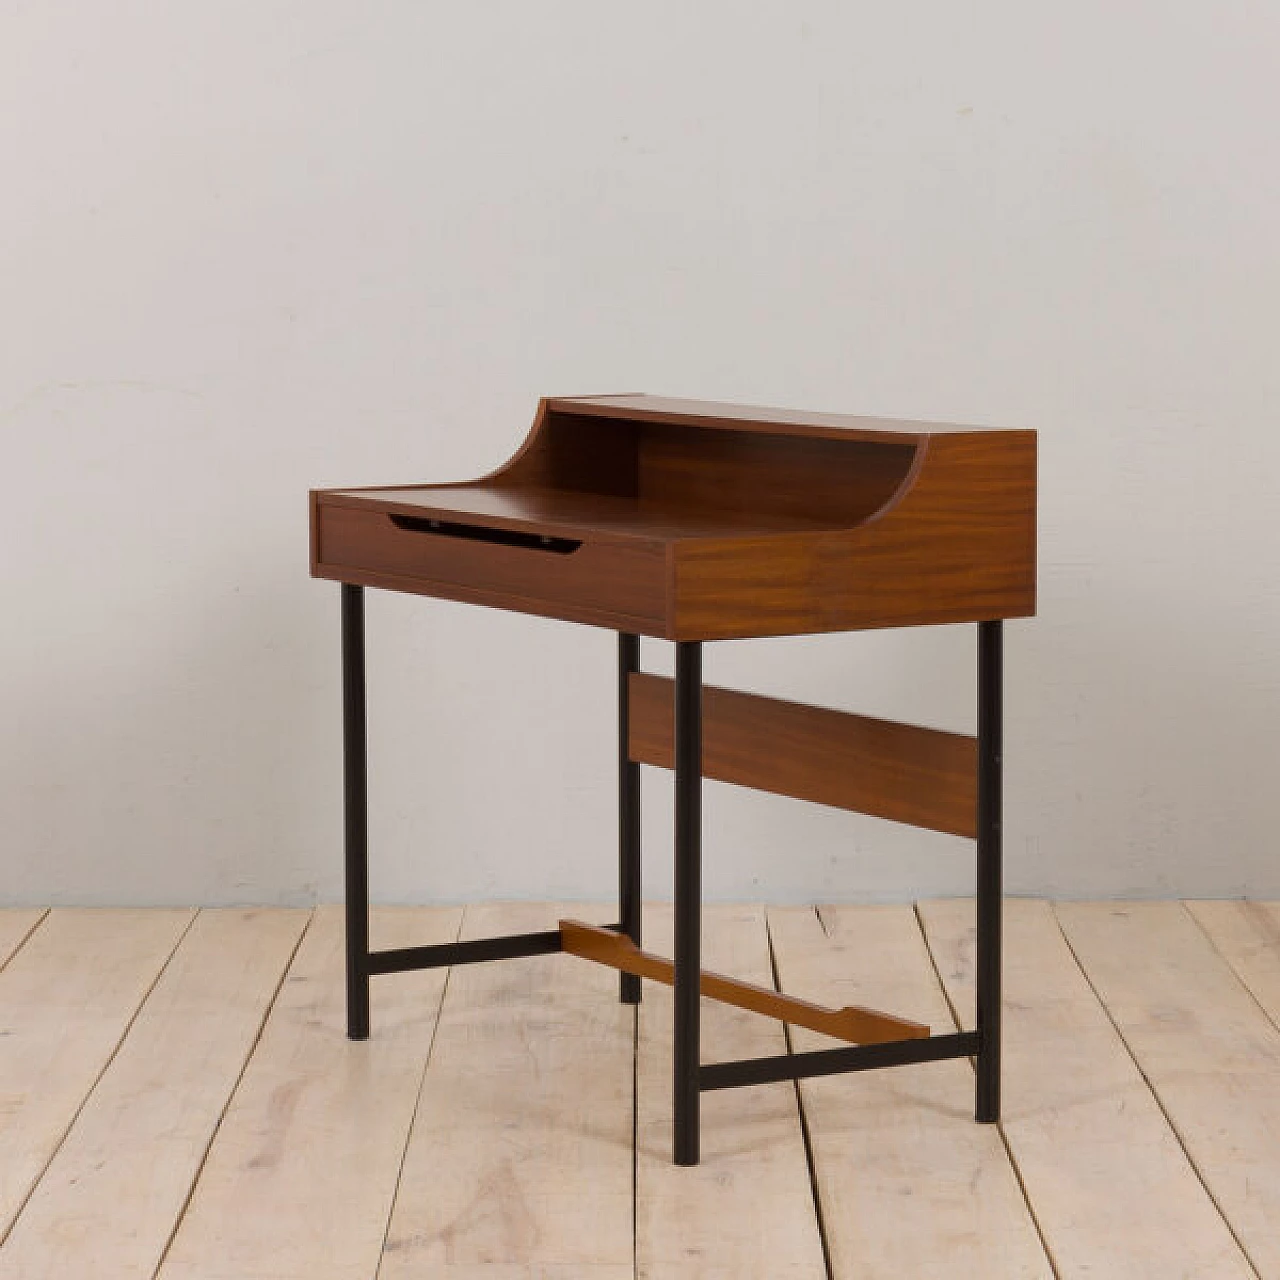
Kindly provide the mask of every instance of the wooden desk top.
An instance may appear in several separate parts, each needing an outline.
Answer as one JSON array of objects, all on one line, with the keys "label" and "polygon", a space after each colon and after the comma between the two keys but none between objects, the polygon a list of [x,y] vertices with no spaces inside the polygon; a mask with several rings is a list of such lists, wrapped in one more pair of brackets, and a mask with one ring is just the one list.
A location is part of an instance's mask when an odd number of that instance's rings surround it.
[{"label": "wooden desk top", "polygon": [[1035,434],[628,395],[543,399],[528,438],[508,463],[487,477],[464,483],[318,491],[312,493],[312,571],[315,576],[502,607],[672,639],[712,639],[1022,616],[1035,612]]},{"label": "wooden desk top", "polygon": [[449,520],[476,519],[486,526],[568,537],[589,537],[603,542],[642,540],[663,542],[830,528],[833,524],[799,514],[781,514],[766,510],[738,511],[683,505],[659,499],[532,487],[520,488],[493,483],[478,482],[463,485],[421,486],[393,489],[327,491],[328,501],[373,507],[410,516],[426,516]]}]

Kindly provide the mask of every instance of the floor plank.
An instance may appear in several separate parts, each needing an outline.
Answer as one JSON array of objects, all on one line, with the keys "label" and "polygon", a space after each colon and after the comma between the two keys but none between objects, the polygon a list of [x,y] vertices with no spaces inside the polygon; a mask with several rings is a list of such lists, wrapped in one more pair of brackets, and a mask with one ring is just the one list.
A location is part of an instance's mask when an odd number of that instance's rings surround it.
[{"label": "floor plank", "polygon": [[[1052,1273],[998,1132],[973,1122],[974,1074],[966,1060],[954,1060],[801,1082],[834,1279],[928,1275],[994,1280],[1016,1277],[1050,1278]],[[955,1030],[915,916],[910,906],[771,909],[768,917],[783,989],[834,1006],[859,1003],[924,1022],[937,1034]],[[830,1047],[833,1041],[811,1032],[793,1029],[795,1050]]]},{"label": "floor plank", "polygon": [[[439,1276],[444,1280],[507,1280],[588,1275],[594,1280],[630,1280],[632,1273],[632,1090],[634,1055],[634,1012],[618,1002],[616,973],[574,957],[553,954],[454,968],[450,980],[401,1179],[378,1280]],[[616,909],[522,903],[469,906],[462,936],[479,938],[552,928],[563,914],[605,923]]]},{"label": "floor plank", "polygon": [[101,1275],[116,1280],[150,1280],[180,1215],[215,1128],[244,1065],[310,913],[304,911],[227,909],[201,912],[179,946],[16,1223],[0,1254],[0,1280],[63,1280],[67,1277]]},{"label": "floor plank", "polygon": [[[371,1040],[355,1044],[345,1038],[342,909],[318,908],[269,1016],[255,1052],[225,1114],[188,1209],[159,1274],[162,1280],[364,1280],[376,1271],[411,1117],[436,1021],[446,971],[436,969],[374,978]],[[462,912],[453,908],[376,908],[370,915],[375,948],[450,941],[456,934]]]},{"label": "floor plank", "polygon": [[0,910],[0,970],[5,965],[47,914],[44,909],[6,908]]},{"label": "floor plank", "polygon": [[1200,1174],[1260,1275],[1280,1277],[1280,1034],[1185,908],[1177,902],[1062,903],[1056,911],[1072,946],[1155,1092]]},{"label": "floor plank", "polygon": [[[666,986],[645,982],[640,1013],[638,1077],[636,1262],[638,1280],[679,1280],[683,1277],[790,1280],[819,1280],[826,1275],[794,1086],[788,1082],[702,1094],[700,1166],[678,1168],[671,1163],[672,1037],[672,991]],[[707,967],[769,987],[774,986],[764,908],[709,906],[703,911],[703,963]],[[701,1005],[703,1062],[772,1055],[787,1051],[782,1026],[769,1018],[704,999]],[[674,934],[670,907],[646,908],[644,931],[646,949],[670,956]]]},{"label": "floor plank", "polygon": [[1280,1027],[1280,903],[1272,902],[1231,900],[1189,901],[1186,906],[1240,979],[1276,1025]]},{"label": "floor plank", "polygon": [[[1004,1098],[1002,1127],[1060,1276],[1146,1280],[1151,1276],[1243,1280],[1249,1268],[1063,939],[1049,904],[1040,901],[1010,900],[1005,905]],[[944,982],[966,1028],[974,1024],[974,906],[971,900],[921,903],[920,914]]]},{"label": "floor plank", "polygon": [[[682,1170],[670,1165],[670,989],[646,982],[638,1038],[633,1010],[618,1005],[616,973],[573,957],[553,956],[374,979],[372,1042],[345,1041],[341,909],[321,908],[289,965],[305,911],[0,910],[0,1232],[0,1280],[150,1276],[198,1171],[195,1188],[158,1280],[403,1280],[426,1274],[449,1280],[678,1280],[682,1276],[821,1280],[826,1272],[794,1087],[783,1084],[703,1095],[703,1165]],[[1005,1136],[1059,1277],[1280,1278],[1280,904],[1230,902],[1050,904],[1013,900],[1006,904]],[[972,1068],[954,1061],[801,1084],[833,1276],[1049,1276],[1050,1271],[997,1129],[972,1124]],[[943,902],[910,907],[784,908],[768,912],[774,955],[785,989],[827,1004],[865,1003],[951,1029],[931,955],[963,1025],[972,1026],[973,903]],[[770,985],[769,939],[761,908],[708,908],[703,926],[706,964]],[[704,1061],[773,1054],[786,1046],[778,1023],[704,1000]],[[375,945],[405,945],[454,937],[461,909],[375,910]],[[491,904],[467,909],[467,937],[546,927],[561,913],[603,921],[613,911]],[[670,953],[671,908],[646,909],[646,946]],[[797,1029],[797,1051],[833,1043]]]},{"label": "floor plank", "polygon": [[50,914],[0,974],[0,1204],[0,1237],[4,1236],[126,1032],[128,1025],[195,914],[189,910],[57,909]]}]

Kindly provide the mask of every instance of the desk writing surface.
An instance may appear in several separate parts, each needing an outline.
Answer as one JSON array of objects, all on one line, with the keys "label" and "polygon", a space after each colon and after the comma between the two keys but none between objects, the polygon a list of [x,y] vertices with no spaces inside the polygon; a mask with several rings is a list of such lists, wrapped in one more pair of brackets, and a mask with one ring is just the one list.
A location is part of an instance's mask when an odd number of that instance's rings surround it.
[{"label": "desk writing surface", "polygon": [[477,481],[312,492],[312,571],[318,577],[460,600],[672,639],[716,639],[1026,616],[1035,610],[1035,432],[960,428],[637,396],[542,400],[531,432],[507,464]]},{"label": "desk writing surface", "polygon": [[577,537],[587,535],[604,539],[645,539],[665,543],[682,539],[743,536],[775,532],[802,531],[833,527],[820,519],[761,511],[739,511],[682,505],[651,499],[555,489],[528,489],[498,485],[476,484],[439,486],[428,485],[386,489],[330,491],[331,501],[384,506],[387,511],[444,518],[476,517],[495,528],[523,529],[555,536]]}]

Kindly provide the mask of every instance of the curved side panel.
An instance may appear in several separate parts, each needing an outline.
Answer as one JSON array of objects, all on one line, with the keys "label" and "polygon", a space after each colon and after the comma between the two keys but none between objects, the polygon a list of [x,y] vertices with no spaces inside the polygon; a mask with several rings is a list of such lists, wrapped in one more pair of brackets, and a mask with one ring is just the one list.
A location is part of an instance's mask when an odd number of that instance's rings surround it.
[{"label": "curved side panel", "polygon": [[923,437],[917,446],[910,466],[899,485],[884,503],[858,526],[864,528],[890,514],[902,503],[915,487],[930,451],[930,437]]},{"label": "curved side panel", "polygon": [[1032,430],[991,434],[933,436],[915,484],[884,516],[858,530],[823,542],[813,576],[827,627],[906,625],[916,622],[959,622],[1032,615],[1036,604],[1036,437]]},{"label": "curved side panel", "polygon": [[713,639],[982,620],[1030,615],[1035,612],[1036,528],[1036,436],[1032,431],[931,436],[913,477],[876,516],[854,529],[766,538],[720,539],[680,548],[676,557],[672,636],[677,639]]},{"label": "curved side panel", "polygon": [[479,484],[489,484],[501,481],[505,484],[519,479],[523,470],[528,468],[531,462],[536,463],[537,456],[546,443],[543,439],[548,413],[548,399],[544,397],[539,400],[533,423],[524,440],[511,457],[494,470],[468,483]]},{"label": "curved side panel", "polygon": [[597,419],[557,412],[544,397],[540,402],[530,434],[510,461],[478,483],[507,487],[584,491],[622,496],[635,496],[637,489],[636,423],[611,422],[603,431]]}]

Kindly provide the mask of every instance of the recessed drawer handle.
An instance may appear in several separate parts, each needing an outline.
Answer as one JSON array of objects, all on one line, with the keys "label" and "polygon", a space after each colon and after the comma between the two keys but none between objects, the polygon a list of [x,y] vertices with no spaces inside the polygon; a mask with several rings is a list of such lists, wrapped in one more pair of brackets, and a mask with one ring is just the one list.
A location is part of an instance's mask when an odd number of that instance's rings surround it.
[{"label": "recessed drawer handle", "polygon": [[388,517],[397,528],[418,533],[518,547],[556,554],[570,554],[581,548],[581,541],[562,537],[427,518],[393,514]]}]

